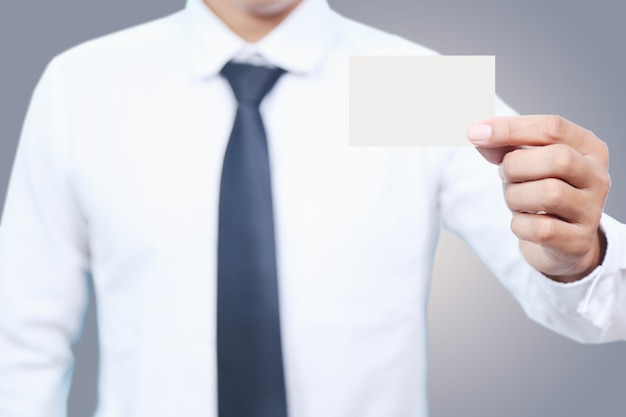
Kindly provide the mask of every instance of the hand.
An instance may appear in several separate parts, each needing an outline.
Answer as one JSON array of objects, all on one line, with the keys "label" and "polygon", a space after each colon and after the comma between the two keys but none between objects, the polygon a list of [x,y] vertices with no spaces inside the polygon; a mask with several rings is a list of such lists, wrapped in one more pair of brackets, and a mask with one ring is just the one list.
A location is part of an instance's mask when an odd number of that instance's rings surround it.
[{"label": "hand", "polygon": [[606,244],[605,237],[599,229],[599,224],[610,185],[608,170],[608,150],[606,144],[589,131],[569,121],[557,116],[538,115],[488,119],[468,128],[468,137],[485,159],[500,166],[506,203],[513,214],[511,229],[520,240],[520,247],[524,256],[531,265],[552,279],[562,282],[569,282],[581,279],[603,261]]}]

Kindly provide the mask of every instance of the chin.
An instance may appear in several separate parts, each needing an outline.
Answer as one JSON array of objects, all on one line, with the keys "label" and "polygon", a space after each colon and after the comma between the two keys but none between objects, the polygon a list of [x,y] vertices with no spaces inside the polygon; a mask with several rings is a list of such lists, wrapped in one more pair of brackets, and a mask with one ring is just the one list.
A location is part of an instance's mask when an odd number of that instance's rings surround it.
[{"label": "chin", "polygon": [[254,14],[263,15],[273,15],[281,13],[291,8],[304,0],[230,0],[237,6]]}]

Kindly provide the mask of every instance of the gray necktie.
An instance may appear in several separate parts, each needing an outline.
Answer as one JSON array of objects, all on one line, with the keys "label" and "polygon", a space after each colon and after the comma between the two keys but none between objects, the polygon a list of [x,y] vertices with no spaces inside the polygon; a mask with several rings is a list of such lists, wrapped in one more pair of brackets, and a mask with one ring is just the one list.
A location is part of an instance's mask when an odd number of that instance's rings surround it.
[{"label": "gray necktie", "polygon": [[236,117],[224,159],[221,181],[219,209],[218,270],[218,383],[219,417],[287,417],[287,410],[282,355],[271,184],[267,140],[259,109],[260,103],[282,74],[283,70],[230,62],[222,69],[221,75],[227,79],[238,102]]}]

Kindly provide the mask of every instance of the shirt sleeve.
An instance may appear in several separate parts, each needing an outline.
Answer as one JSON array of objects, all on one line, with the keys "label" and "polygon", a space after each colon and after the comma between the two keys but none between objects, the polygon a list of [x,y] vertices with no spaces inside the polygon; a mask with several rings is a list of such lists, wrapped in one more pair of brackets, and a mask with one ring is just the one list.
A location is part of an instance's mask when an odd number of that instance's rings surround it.
[{"label": "shirt sleeve", "polygon": [[[473,148],[460,148],[451,152],[450,159],[446,162],[445,173],[440,192],[440,205],[443,225],[466,241],[488,267],[521,304],[528,316],[545,326],[565,336],[581,342],[594,343],[626,339],[626,226],[604,214],[601,221],[601,227],[607,239],[607,251],[603,263],[586,277],[576,282],[564,284],[551,280],[528,264],[522,256],[517,239],[510,230],[511,215],[504,201],[501,182],[496,167],[488,163]],[[497,112],[501,115],[515,115],[514,111],[499,100]]]},{"label": "shirt sleeve", "polygon": [[52,61],[35,90],[26,118],[9,186],[0,228],[0,416],[54,417],[66,415],[66,405],[72,361],[71,343],[80,335],[88,300],[86,276],[88,257],[85,221],[81,214],[73,194],[71,180],[71,137],[67,113],[67,97],[56,62]]}]

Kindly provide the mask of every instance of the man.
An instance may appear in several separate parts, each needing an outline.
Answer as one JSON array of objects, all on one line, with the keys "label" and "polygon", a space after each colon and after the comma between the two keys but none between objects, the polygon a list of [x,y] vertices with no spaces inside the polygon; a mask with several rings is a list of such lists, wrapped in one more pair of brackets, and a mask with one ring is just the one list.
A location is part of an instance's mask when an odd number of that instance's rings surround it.
[{"label": "man", "polygon": [[[439,222],[466,238],[535,319],[568,336],[591,342],[624,338],[623,297],[624,227],[606,216],[599,221],[608,186],[606,147],[588,131],[560,118],[541,116],[495,119],[470,127],[469,136],[489,161],[502,163],[505,200],[497,177],[473,151],[442,149],[355,149],[346,145],[346,56],[354,54],[430,54],[428,50],[346,20],[330,12],[322,1],[189,1],[186,10],[167,19],[84,45],[57,58],[48,68],[31,106],[16,162],[0,234],[0,393],[0,415],[62,415],[70,341],[76,336],[85,304],[84,270],[92,269],[99,299],[102,367],[99,415],[218,415],[218,353],[216,347],[219,200],[223,162],[238,104],[220,70],[231,60],[280,67],[286,71],[264,100],[261,109],[269,145],[279,279],[281,334],[289,415],[339,416],[424,415],[424,305],[433,248]],[[519,254],[504,200],[513,213],[512,227],[528,264]],[[499,114],[513,116],[512,111],[499,102]]]}]

